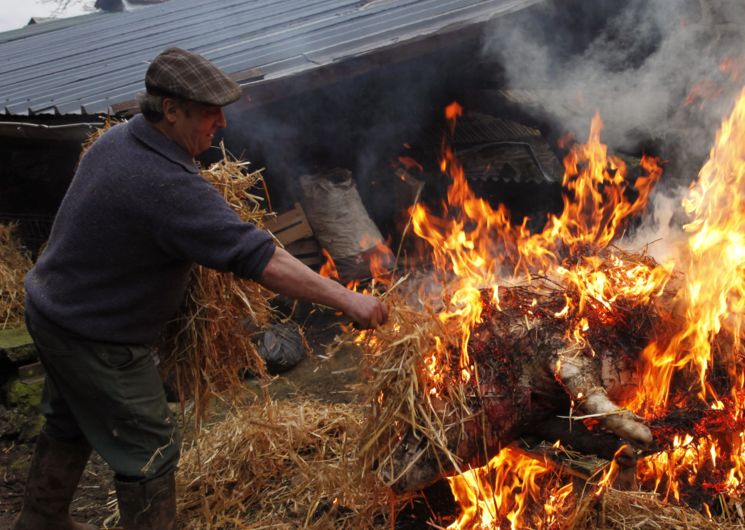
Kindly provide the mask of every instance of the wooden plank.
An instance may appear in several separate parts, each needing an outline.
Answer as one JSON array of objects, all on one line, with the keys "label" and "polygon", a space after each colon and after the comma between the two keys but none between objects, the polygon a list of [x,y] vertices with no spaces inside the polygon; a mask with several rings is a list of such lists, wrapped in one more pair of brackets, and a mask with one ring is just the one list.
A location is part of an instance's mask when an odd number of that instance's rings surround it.
[{"label": "wooden plank", "polygon": [[286,246],[300,239],[311,237],[313,236],[313,231],[307,223],[299,223],[291,227],[280,232],[272,232],[282,244]]},{"label": "wooden plank", "polygon": [[294,208],[279,215],[273,220],[265,223],[265,228],[274,234],[275,237],[286,247],[289,245],[305,238],[309,238],[313,236],[313,230],[308,222],[300,203],[295,203]]},{"label": "wooden plank", "polygon": [[27,380],[36,378],[44,375],[44,371],[43,367],[40,362],[34,362],[34,363],[27,365],[22,366],[18,368],[18,372],[20,380]]},{"label": "wooden plank", "polygon": [[311,267],[319,265],[323,262],[320,256],[308,256],[306,257],[299,257],[298,259],[306,265]]},{"label": "wooden plank", "polygon": [[295,241],[285,246],[286,250],[295,256],[310,254],[316,254],[320,256],[321,248],[315,239],[308,238]]},{"label": "wooden plank", "polygon": [[277,233],[305,220],[307,222],[304,212],[298,203],[295,203],[295,205],[292,209],[278,215],[273,219],[265,221],[264,225],[269,230],[276,234]]}]

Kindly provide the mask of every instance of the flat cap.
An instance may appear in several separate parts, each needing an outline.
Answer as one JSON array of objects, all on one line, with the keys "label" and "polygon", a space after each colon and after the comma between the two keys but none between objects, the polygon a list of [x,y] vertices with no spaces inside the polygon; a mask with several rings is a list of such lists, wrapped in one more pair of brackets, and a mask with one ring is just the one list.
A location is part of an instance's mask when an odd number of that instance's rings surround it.
[{"label": "flat cap", "polygon": [[241,95],[240,86],[226,75],[212,63],[198,54],[179,48],[168,48],[158,55],[151,63],[146,73],[145,83],[147,92],[156,95],[178,97],[210,105],[223,106],[237,101]]}]

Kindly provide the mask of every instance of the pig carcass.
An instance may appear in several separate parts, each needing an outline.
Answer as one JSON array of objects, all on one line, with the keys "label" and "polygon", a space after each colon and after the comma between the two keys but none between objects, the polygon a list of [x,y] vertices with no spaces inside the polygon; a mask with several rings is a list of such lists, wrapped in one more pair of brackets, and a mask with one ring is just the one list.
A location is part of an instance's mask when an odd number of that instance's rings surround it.
[{"label": "pig carcass", "polygon": [[[448,425],[443,435],[449,455],[424,433],[410,427],[401,434],[390,457],[378,463],[377,470],[382,479],[397,493],[421,490],[443,477],[486,464],[501,448],[522,437],[537,437],[552,442],[557,440],[579,452],[616,460],[626,472],[626,481],[633,481],[635,464],[634,451],[628,446],[647,447],[653,442],[650,430],[629,411],[615,404],[636,392],[636,361],[639,353],[646,344],[656,316],[649,306],[622,308],[612,315],[601,308],[589,314],[583,341],[568,337],[567,324],[558,317],[566,298],[559,292],[536,299],[534,295],[517,288],[499,288],[499,310],[493,305],[491,293],[481,293],[484,306],[481,322],[472,332],[468,346],[470,362],[476,376],[462,388],[468,389],[465,401],[472,414]],[[567,419],[571,416],[592,416],[590,430],[583,422]],[[439,401],[443,404],[449,398],[445,394]]]}]

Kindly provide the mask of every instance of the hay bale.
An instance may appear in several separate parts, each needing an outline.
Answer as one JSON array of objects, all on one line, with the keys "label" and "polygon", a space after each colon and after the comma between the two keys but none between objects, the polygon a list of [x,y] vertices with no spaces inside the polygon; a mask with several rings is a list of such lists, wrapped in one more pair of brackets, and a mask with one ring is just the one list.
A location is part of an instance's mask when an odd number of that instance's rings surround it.
[{"label": "hay bale", "polygon": [[310,528],[327,529],[387,528],[387,493],[361,463],[358,448],[364,417],[362,405],[320,403],[314,400],[258,404],[236,409],[221,421],[202,430],[191,445],[184,449],[179,472],[180,526],[186,529]]},{"label": "hay bale", "polygon": [[19,326],[23,323],[24,319],[25,298],[24,277],[33,264],[29,252],[18,242],[14,236],[17,225],[13,224],[0,224],[0,329],[8,329]]}]

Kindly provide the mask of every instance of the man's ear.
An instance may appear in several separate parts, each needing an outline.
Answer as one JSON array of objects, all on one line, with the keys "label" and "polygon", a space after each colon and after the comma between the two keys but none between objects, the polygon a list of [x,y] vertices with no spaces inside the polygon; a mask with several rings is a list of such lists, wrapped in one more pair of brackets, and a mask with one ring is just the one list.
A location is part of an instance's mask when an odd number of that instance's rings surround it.
[{"label": "man's ear", "polygon": [[162,110],[164,117],[169,124],[174,124],[177,120],[177,115],[181,110],[180,106],[177,101],[169,97],[164,97],[162,101]]}]

